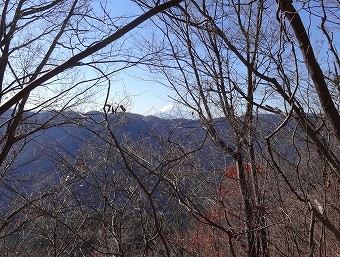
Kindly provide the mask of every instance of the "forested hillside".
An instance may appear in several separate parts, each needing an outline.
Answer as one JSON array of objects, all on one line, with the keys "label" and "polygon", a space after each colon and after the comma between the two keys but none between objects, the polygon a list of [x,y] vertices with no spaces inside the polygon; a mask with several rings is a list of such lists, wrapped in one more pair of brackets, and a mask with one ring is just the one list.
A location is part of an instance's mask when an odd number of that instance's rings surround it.
[{"label": "forested hillside", "polygon": [[[338,0],[307,1],[275,0],[127,0],[123,1],[89,0],[2,0],[0,7],[0,256],[229,256],[309,256],[340,256],[340,59],[339,54],[340,4]],[[155,85],[144,105],[152,106],[159,88],[163,88],[170,106],[174,110],[165,118],[130,113],[134,100],[144,94],[117,90],[121,75],[130,80],[138,77],[140,81],[127,86],[138,88],[148,83]]]}]

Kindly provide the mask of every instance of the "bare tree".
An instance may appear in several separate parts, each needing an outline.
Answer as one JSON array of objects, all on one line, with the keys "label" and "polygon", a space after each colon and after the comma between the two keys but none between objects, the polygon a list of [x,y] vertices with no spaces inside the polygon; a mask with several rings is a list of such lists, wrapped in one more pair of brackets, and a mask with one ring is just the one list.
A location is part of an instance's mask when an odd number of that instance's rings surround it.
[{"label": "bare tree", "polygon": [[[38,243],[47,255],[81,255],[204,256],[208,254],[198,242],[203,242],[210,254],[238,256],[336,256],[340,239],[339,223],[339,176],[340,172],[339,149],[339,71],[338,40],[334,35],[339,29],[338,2],[334,0],[317,2],[303,1],[216,1],[196,0],[164,2],[135,0],[146,12],[112,34],[105,30],[83,31],[90,20],[105,24],[89,7],[89,1],[76,0],[71,3],[56,1],[29,6],[23,1],[4,1],[1,28],[1,58],[2,84],[0,113],[3,122],[1,162],[2,166],[1,187],[13,204],[1,213],[0,234],[2,246],[9,253],[19,249],[30,233],[36,233],[32,245]],[[28,195],[19,188],[30,180],[13,176],[15,159],[38,131],[48,128],[60,111],[39,122],[28,116],[27,109],[44,110],[48,105],[57,104],[64,110],[74,103],[73,90],[84,84],[80,97],[93,85],[106,83],[110,92],[111,75],[118,70],[137,64],[148,64],[151,72],[159,78],[161,73],[167,84],[177,95],[174,100],[199,119],[201,124],[185,127],[186,121],[177,126],[188,133],[181,137],[180,130],[175,129],[168,135],[149,135],[148,140],[129,140],[128,136],[120,138],[118,122],[112,117],[125,117],[125,105],[120,103],[112,108],[108,93],[100,120],[92,120],[101,130],[92,129],[81,117],[63,113],[71,123],[78,123],[99,138],[99,143],[85,147],[81,157],[75,156],[66,160],[62,153],[55,151],[54,156],[60,179],[53,188],[43,190],[44,183],[40,184],[39,194]],[[117,56],[105,48],[145,21],[150,19],[156,29],[153,39],[145,38],[148,47],[143,55],[109,72],[104,71],[105,63],[114,63]],[[30,107],[36,88],[60,89],[56,93]],[[88,81],[72,76],[72,70],[81,68],[93,69],[99,76]],[[104,17],[114,28],[115,22],[102,7]],[[58,81],[69,81],[67,88],[58,88]],[[89,61],[88,57],[101,50],[100,56]],[[89,194],[77,194],[79,187],[83,187]],[[33,35],[31,25],[39,30],[38,36]],[[68,55],[64,58],[59,57],[63,49]]]},{"label": "bare tree", "polygon": [[[36,143],[35,137],[40,135],[49,128],[65,124],[77,124],[84,118],[69,111],[90,104],[91,98],[98,90],[98,86],[107,85],[113,73],[136,64],[144,56],[134,59],[121,59],[120,45],[115,49],[114,42],[133,29],[154,15],[168,8],[178,5],[182,1],[170,1],[155,5],[151,10],[134,19],[126,19],[122,22],[122,17],[112,17],[106,10],[108,3],[103,1],[94,9],[91,1],[78,0],[70,1],[57,0],[43,1],[6,0],[1,2],[0,45],[0,86],[1,117],[0,188],[2,195],[0,230],[3,247],[9,254],[20,246],[20,242],[11,243],[12,235],[23,233],[23,228],[33,229],[36,220],[41,225],[45,219],[40,216],[48,215],[56,232],[60,225],[66,233],[60,233],[63,242],[55,244],[47,231],[45,237],[54,248],[54,256],[70,252],[68,246],[75,243],[74,238],[65,235],[75,232],[82,224],[74,224],[69,228],[67,222],[46,203],[43,199],[51,199],[59,194],[66,200],[67,196],[60,192],[67,190],[64,180],[59,181],[55,186],[53,179],[46,175],[46,170],[41,170],[41,180],[32,186],[32,180],[39,171],[25,170],[25,164],[32,162],[36,156],[23,156],[24,149]],[[31,209],[32,215],[27,215]],[[101,51],[97,56],[92,55]]]},{"label": "bare tree", "polygon": [[[338,29],[338,18],[333,11],[339,8],[335,1],[322,1],[319,5],[312,3],[285,1],[277,1],[277,6],[269,1],[185,1],[179,9],[166,11],[155,24],[163,35],[159,49],[163,49],[150,65],[150,71],[163,75],[168,80],[168,84],[177,94],[176,101],[199,117],[214,142],[233,159],[239,182],[239,190],[243,205],[240,215],[245,218],[243,226],[237,225],[238,232],[231,233],[231,237],[238,238],[241,233],[246,235],[247,256],[266,256],[273,252],[284,255],[286,249],[274,239],[269,239],[267,235],[273,233],[272,226],[284,223],[285,218],[269,223],[272,219],[267,212],[276,205],[266,196],[272,191],[282,195],[283,181],[290,194],[276,198],[279,205],[282,201],[281,208],[276,209],[276,215],[282,214],[290,219],[295,215],[293,209],[288,208],[288,203],[302,214],[307,210],[312,214],[306,216],[307,222],[302,225],[311,233],[304,234],[294,242],[298,247],[290,252],[294,255],[309,252],[311,256],[317,252],[316,246],[323,250],[326,248],[324,232],[315,226],[315,221],[320,222],[321,227],[333,235],[333,239],[327,239],[332,246],[339,238],[339,230],[336,226],[337,218],[331,213],[338,213],[337,209],[327,204],[338,200],[325,198],[329,191],[336,191],[340,165],[338,152],[339,144],[339,107],[337,102],[338,92],[334,88],[339,68],[338,61],[337,39],[333,35]],[[221,117],[230,124],[232,135],[227,135],[220,130],[218,120]],[[290,227],[294,233],[301,233],[302,228],[296,223]],[[324,185],[319,188],[325,178],[335,186],[331,189]],[[266,168],[265,177],[260,176],[261,172],[256,164]],[[147,9],[151,1],[137,1]],[[324,160],[321,166],[314,163],[317,158]],[[290,141],[282,138],[280,143],[278,137],[290,135]],[[284,146],[292,155],[286,153],[279,148]],[[323,238],[319,245],[315,240],[319,237]],[[225,225],[218,229],[229,231]],[[273,178],[278,174],[276,187]],[[323,169],[323,177],[316,170]],[[158,42],[154,41],[148,44],[156,46]],[[319,54],[318,58],[314,50],[318,48]],[[321,46],[317,42],[328,42]],[[263,116],[266,112],[273,115]]]}]

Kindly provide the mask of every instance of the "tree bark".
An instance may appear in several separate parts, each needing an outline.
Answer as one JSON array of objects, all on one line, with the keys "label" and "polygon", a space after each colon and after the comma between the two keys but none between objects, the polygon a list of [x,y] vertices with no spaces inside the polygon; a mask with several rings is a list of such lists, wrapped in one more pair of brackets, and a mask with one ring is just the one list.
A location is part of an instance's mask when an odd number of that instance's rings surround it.
[{"label": "tree bark", "polygon": [[327,86],[322,69],[317,61],[310,41],[300,16],[290,0],[279,0],[278,2],[280,11],[283,13],[290,23],[300,47],[304,60],[306,66],[314,83],[320,102],[322,108],[328,120],[331,124],[334,129],[334,132],[339,141],[340,139],[340,116],[333,101],[330,93]]}]

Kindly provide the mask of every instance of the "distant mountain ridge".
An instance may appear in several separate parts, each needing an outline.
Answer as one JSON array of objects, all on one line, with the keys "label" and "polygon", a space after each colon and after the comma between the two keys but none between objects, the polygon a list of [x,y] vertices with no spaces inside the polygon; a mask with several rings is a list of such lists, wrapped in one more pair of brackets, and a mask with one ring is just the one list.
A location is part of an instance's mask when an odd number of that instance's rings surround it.
[{"label": "distant mountain ridge", "polygon": [[[17,184],[19,189],[29,193],[40,178],[45,179],[49,176],[57,182],[61,179],[58,174],[63,172],[59,166],[60,161],[67,160],[76,165],[80,165],[87,160],[82,160],[81,151],[88,148],[91,145],[105,145],[105,140],[111,140],[108,136],[107,123],[103,113],[99,112],[89,112],[84,114],[73,112],[66,112],[59,116],[54,112],[43,112],[39,113],[26,113],[27,122],[31,124],[43,124],[56,114],[56,117],[49,123],[50,127],[44,130],[40,131],[29,137],[27,144],[15,161],[12,166],[1,183],[8,178],[8,181],[21,181]],[[130,143],[140,145],[145,142],[156,149],[160,146],[161,142],[179,144],[183,151],[189,151],[201,147],[203,152],[202,156],[214,156],[218,159],[224,160],[226,157],[222,150],[214,145],[204,129],[204,125],[199,120],[179,119],[168,119],[152,116],[143,116],[138,114],[126,113],[108,114],[108,122],[112,131],[117,138],[119,142],[128,144]],[[216,127],[224,141],[232,146],[234,140],[229,124],[222,118],[214,120]],[[280,118],[276,115],[259,115],[260,130],[272,129],[279,124]],[[209,159],[201,160],[204,166],[211,165]],[[0,189],[3,194],[5,189],[0,184]],[[201,145],[205,139],[205,145]]]},{"label": "distant mountain ridge", "polygon": [[[49,148],[54,148],[70,156],[76,156],[78,150],[85,146],[86,143],[92,140],[98,140],[98,135],[107,133],[106,122],[102,112],[90,112],[82,114],[74,112],[67,112],[62,115],[55,118],[51,123],[57,124],[45,130],[37,132],[28,143],[17,162],[31,162],[27,167],[28,169],[35,163],[27,159],[34,157],[35,153],[39,153],[39,158],[44,158],[44,149]],[[179,119],[166,119],[154,116],[143,116],[138,114],[126,113],[108,114],[108,119],[110,127],[120,141],[127,140],[135,141],[148,139],[152,141],[152,137],[157,136],[169,137],[169,139],[177,139],[186,142],[193,140],[197,141],[206,136],[204,125],[199,120]],[[276,115],[259,115],[261,130],[267,128],[274,127],[279,124],[280,118]],[[223,118],[215,119],[216,126],[221,135],[228,141],[231,133],[229,124]],[[52,112],[43,112],[38,114],[28,113],[25,115],[30,120],[36,121],[43,123],[55,114]],[[46,167],[47,163],[39,163],[42,167]],[[26,168],[20,167],[20,171],[24,172]]]}]

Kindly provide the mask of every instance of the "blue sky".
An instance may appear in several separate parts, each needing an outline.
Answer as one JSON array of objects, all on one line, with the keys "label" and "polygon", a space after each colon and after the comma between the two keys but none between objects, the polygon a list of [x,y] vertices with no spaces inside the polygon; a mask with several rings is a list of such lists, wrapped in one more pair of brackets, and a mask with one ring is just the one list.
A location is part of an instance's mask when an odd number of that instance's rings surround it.
[{"label": "blue sky", "polygon": [[[144,115],[162,115],[162,113],[167,113],[172,109],[173,105],[172,100],[168,97],[173,93],[163,85],[150,81],[150,74],[146,71],[144,71],[137,67],[132,67],[120,72],[113,77],[114,82],[111,91],[111,97],[117,97],[117,101],[124,98],[126,94],[128,99],[126,102],[128,112],[137,113]],[[134,17],[143,12],[136,4],[131,2],[131,0],[121,0],[117,1],[108,2],[108,7],[112,17],[123,15]],[[140,33],[143,28],[137,28],[129,33],[131,34]]]},{"label": "blue sky", "polygon": [[[150,76],[148,72],[137,67],[132,67],[116,74],[113,78],[111,93],[112,98],[116,97],[117,101],[124,99],[122,103],[126,100],[125,95],[129,99],[126,102],[127,112],[138,113],[144,115],[160,115],[163,113],[167,113],[174,107],[172,101],[169,97],[169,95],[173,95],[173,92],[165,86],[151,81]],[[137,5],[130,0],[119,0],[108,2],[107,10],[113,18],[121,15],[130,16],[130,18],[124,19],[122,23],[126,23],[143,12]],[[132,30],[127,36],[137,34],[146,34],[148,29],[144,28],[151,23]],[[301,14],[306,26],[308,27],[309,16],[302,11]],[[311,30],[314,31],[313,26],[310,26]]]},{"label": "blue sky", "polygon": [[137,68],[130,68],[120,73],[115,77],[114,85],[111,93],[114,97],[116,94],[120,96],[117,98],[124,98],[126,94],[128,99],[127,104],[128,104],[127,108],[129,112],[138,113],[144,115],[152,115],[159,114],[170,111],[174,105],[169,97],[173,92],[163,85],[151,81],[149,82],[137,77],[148,77],[147,71],[146,73]]}]

